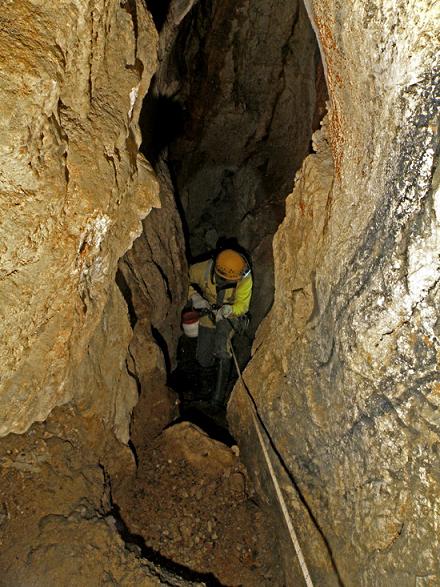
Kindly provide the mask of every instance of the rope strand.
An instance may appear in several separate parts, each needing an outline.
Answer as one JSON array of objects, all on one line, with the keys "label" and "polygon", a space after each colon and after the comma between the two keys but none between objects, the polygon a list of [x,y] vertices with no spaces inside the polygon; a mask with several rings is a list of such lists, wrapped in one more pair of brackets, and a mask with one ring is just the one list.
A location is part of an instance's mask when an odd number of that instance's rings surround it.
[{"label": "rope strand", "polygon": [[265,459],[276,493],[289,533],[292,542],[306,583],[307,587],[313,587],[313,583],[300,545],[283,495],[274,470],[261,430],[261,426],[258,420],[252,396],[244,380],[232,345],[229,345],[239,378],[248,398],[251,409],[252,417],[257,434]]}]

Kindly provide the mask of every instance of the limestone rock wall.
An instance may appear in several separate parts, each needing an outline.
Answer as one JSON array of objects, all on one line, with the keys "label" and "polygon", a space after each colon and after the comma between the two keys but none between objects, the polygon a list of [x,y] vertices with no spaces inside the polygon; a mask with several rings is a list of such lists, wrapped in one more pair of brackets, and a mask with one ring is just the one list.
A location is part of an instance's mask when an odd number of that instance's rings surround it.
[{"label": "limestone rock wall", "polygon": [[[439,294],[440,206],[437,164],[438,150],[436,96],[438,89],[437,37],[438,15],[433,2],[357,1],[349,5],[325,0],[306,2],[323,50],[331,102],[328,123],[314,138],[314,154],[306,158],[286,207],[286,216],[274,240],[276,290],[273,309],[257,333],[252,360],[244,375],[283,463],[271,452],[312,577],[320,585],[436,585],[440,583],[438,522],[439,470]],[[245,394],[237,385],[230,409],[233,427],[257,483],[272,504],[276,504],[260,451],[255,451],[255,437]],[[286,532],[284,536],[286,566],[295,558]],[[292,572],[292,585],[301,575],[298,565]]]},{"label": "limestone rock wall", "polygon": [[153,210],[143,221],[143,232],[119,263],[118,283],[125,296],[129,310],[134,333],[130,342],[128,360],[129,370],[135,377],[138,383],[139,401],[133,414],[131,436],[134,446],[140,447],[159,434],[177,413],[176,394],[166,387],[168,375],[176,365],[176,348],[180,334],[180,313],[186,301],[188,288],[186,259],[184,254],[185,246],[181,220],[175,204],[173,188],[166,164],[160,162],[157,166],[157,174],[160,185],[161,208]]},{"label": "limestone rock wall", "polygon": [[[34,420],[43,420],[53,407],[75,398],[88,404],[93,394],[94,409],[102,413],[123,440],[127,440],[127,412],[134,401],[133,381],[128,377],[120,351],[115,362],[108,361],[102,374],[98,362],[91,357],[95,347],[105,344],[102,335],[128,346],[129,328],[127,312],[113,286],[117,261],[141,231],[141,220],[158,201],[158,184],[147,162],[137,154],[140,138],[137,124],[141,103],[156,65],[156,32],[141,0],[122,2],[114,0],[63,0],[55,4],[36,0],[7,0],[0,16],[1,101],[0,142],[0,198],[2,213],[0,228],[0,353],[1,369],[0,392],[0,435],[25,431]],[[97,389],[88,385],[98,378],[101,382]],[[110,315],[102,314],[107,303]],[[97,328],[101,333],[92,338]]]},{"label": "limestone rock wall", "polygon": [[119,266],[128,290],[128,304],[131,308],[133,323],[147,322],[149,330],[153,329],[161,339],[166,361],[168,361],[170,367],[175,367],[175,357],[177,341],[180,334],[180,311],[187,298],[188,285],[187,276],[187,264],[185,256],[185,246],[181,219],[176,207],[171,179],[166,165],[162,161],[157,167],[157,175],[160,186],[160,209],[155,209],[143,220],[143,232],[120,262]]},{"label": "limestone rock wall", "polygon": [[271,0],[245,1],[237,2],[211,2],[197,3],[187,18],[182,20],[176,41],[159,71],[158,82],[160,92],[180,104],[183,110],[184,137],[169,146],[169,159],[176,175],[178,192],[181,197],[191,231],[192,254],[200,254],[215,243],[215,235],[207,234],[209,225],[218,235],[237,236],[250,246],[261,240],[261,230],[254,236],[255,213],[265,214],[267,225],[276,222],[269,211],[277,199],[281,202],[291,189],[295,168],[299,167],[309,146],[315,97],[315,76],[317,64],[316,42],[304,8],[301,2],[274,4]]}]

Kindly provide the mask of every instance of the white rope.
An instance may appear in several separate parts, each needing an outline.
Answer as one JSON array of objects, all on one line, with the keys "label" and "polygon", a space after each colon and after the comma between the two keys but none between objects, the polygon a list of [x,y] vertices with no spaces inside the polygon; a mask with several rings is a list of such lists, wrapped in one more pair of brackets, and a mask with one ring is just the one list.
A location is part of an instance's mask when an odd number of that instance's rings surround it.
[{"label": "white rope", "polygon": [[261,430],[261,426],[257,418],[255,408],[252,402],[250,393],[245,383],[234,351],[231,344],[230,347],[239,378],[247,395],[250,404],[253,421],[266,462],[270,474],[272,479],[280,506],[297,556],[307,587],[313,587],[313,583],[301,548],[288,511],[287,507],[267,450]]}]

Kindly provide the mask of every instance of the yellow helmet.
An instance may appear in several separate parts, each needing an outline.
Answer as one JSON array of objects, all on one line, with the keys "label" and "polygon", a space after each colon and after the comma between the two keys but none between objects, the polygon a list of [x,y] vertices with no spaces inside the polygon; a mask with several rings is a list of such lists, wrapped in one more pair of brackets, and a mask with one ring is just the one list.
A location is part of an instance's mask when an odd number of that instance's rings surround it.
[{"label": "yellow helmet", "polygon": [[244,257],[237,252],[231,249],[225,249],[218,254],[215,261],[215,272],[222,278],[229,281],[239,281],[247,269],[247,263]]}]

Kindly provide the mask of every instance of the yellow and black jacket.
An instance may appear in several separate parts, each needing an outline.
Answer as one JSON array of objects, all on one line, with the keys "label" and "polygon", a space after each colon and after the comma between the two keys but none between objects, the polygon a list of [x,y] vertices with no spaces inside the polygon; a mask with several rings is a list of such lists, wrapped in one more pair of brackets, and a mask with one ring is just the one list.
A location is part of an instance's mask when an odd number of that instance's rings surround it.
[{"label": "yellow and black jacket", "polygon": [[[188,299],[196,292],[200,294],[211,304],[218,304],[218,295],[213,268],[214,261],[212,259],[191,266],[189,272],[189,280],[190,284],[189,288]],[[234,287],[230,287],[225,290],[222,303],[232,305],[233,313],[232,317],[237,317],[242,316],[248,312],[252,293],[253,282],[251,271],[244,278],[237,282]],[[202,326],[213,327],[213,323],[208,316],[203,316],[200,322]]]}]

